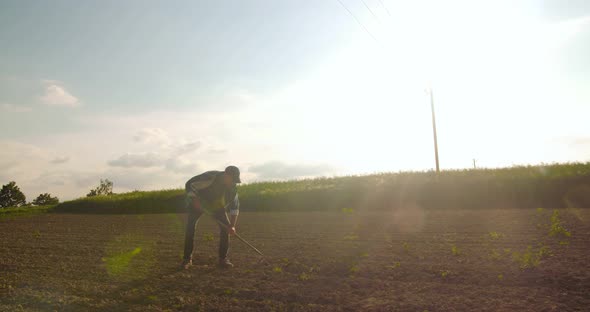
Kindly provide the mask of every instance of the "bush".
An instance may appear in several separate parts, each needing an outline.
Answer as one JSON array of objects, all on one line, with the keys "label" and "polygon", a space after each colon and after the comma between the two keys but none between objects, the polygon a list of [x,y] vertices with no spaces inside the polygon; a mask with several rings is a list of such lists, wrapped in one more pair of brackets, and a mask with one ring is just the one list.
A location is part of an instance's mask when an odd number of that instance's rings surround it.
[{"label": "bush", "polygon": [[112,192],[113,186],[113,182],[107,179],[103,180],[101,178],[100,183],[100,185],[96,188],[90,191],[86,196],[89,197],[97,196],[102,195],[111,195],[114,193]]},{"label": "bush", "polygon": [[32,205],[33,204],[37,206],[48,205],[54,205],[59,203],[59,199],[57,197],[53,197],[48,193],[43,193],[45,194],[40,194],[36,199],[32,201]]},{"label": "bush", "polygon": [[0,208],[13,207],[18,207],[26,204],[26,198],[14,181],[12,181],[7,184],[2,186],[2,188],[0,191]]}]

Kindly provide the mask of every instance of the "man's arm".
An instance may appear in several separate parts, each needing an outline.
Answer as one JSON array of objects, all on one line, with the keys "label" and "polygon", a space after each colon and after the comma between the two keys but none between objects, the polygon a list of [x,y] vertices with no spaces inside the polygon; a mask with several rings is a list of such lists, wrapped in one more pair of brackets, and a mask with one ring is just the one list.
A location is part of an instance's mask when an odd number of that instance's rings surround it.
[{"label": "man's arm", "polygon": [[187,188],[191,190],[196,193],[201,190],[203,190],[211,186],[215,180],[216,175],[216,171],[209,171],[194,177],[190,180],[187,183]]},{"label": "man's arm", "polygon": [[237,224],[237,223],[239,212],[239,199],[236,188],[230,193],[229,200],[229,205],[230,222],[230,226],[234,229]]}]

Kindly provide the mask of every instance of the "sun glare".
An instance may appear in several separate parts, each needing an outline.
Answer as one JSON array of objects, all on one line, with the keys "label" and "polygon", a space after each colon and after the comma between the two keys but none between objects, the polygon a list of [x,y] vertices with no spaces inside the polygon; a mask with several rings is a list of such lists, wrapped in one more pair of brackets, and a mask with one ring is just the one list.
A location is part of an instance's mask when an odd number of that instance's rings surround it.
[{"label": "sun glare", "polygon": [[[568,35],[580,28],[585,19],[567,24],[546,24],[511,9],[511,4],[501,2],[480,7],[468,2],[461,3],[470,7],[467,14],[451,5],[436,3],[436,8],[426,11],[416,5],[396,3],[401,11],[415,13],[396,16],[387,24],[372,25],[382,47],[375,43],[367,44],[366,33],[318,70],[313,78],[298,86],[296,94],[290,94],[304,109],[313,113],[304,131],[309,151],[313,151],[317,160],[332,160],[350,168],[380,168],[386,170],[404,163],[403,168],[427,169],[433,167],[430,101],[424,90],[430,86],[434,89],[441,156],[445,167],[470,167],[474,158],[488,165],[509,165],[532,159],[542,161],[537,155],[547,155],[542,143],[530,134],[549,133],[543,121],[552,115],[543,108],[558,97],[550,95],[561,91],[555,89],[554,52]],[[528,130],[522,127],[522,116],[535,115],[537,119]],[[509,158],[504,157],[507,149],[511,151]],[[528,136],[527,142],[523,145],[524,136]],[[538,93],[539,87],[546,92]]]}]

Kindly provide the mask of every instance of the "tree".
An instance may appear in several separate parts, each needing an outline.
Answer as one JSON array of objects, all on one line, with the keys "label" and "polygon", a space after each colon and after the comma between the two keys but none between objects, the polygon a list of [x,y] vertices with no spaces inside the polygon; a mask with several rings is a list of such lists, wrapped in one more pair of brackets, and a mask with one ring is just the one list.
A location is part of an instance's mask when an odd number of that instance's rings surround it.
[{"label": "tree", "polygon": [[21,206],[26,204],[26,198],[14,181],[12,181],[7,184],[2,186],[2,188],[0,191],[0,206],[1,208]]},{"label": "tree", "polygon": [[59,203],[59,199],[57,197],[53,197],[48,193],[43,193],[45,194],[40,194],[36,199],[32,201],[32,204],[39,206],[44,205],[52,205],[57,204]]},{"label": "tree", "polygon": [[113,182],[112,182],[107,179],[103,180],[102,179],[100,180],[100,184],[97,188],[90,190],[90,191],[87,195],[87,197],[89,197],[101,195],[111,195],[113,194],[112,190],[113,186]]}]

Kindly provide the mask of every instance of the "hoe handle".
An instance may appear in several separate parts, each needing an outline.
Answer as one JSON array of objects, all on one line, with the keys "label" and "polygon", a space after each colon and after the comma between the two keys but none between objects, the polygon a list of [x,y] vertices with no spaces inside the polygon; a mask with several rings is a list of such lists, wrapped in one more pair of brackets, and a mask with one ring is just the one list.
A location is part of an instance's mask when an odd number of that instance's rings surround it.
[{"label": "hoe handle", "polygon": [[[249,243],[236,233],[232,234],[239,239],[241,241],[251,248],[257,253],[262,256],[264,256],[259,250]],[[229,228],[229,226],[220,221],[216,219],[217,223],[226,228]],[[208,215],[210,215],[209,213]]]}]

